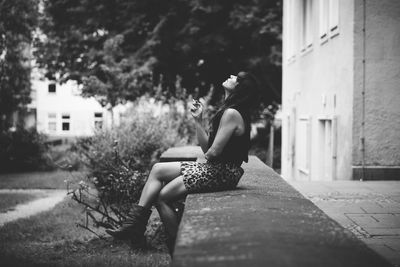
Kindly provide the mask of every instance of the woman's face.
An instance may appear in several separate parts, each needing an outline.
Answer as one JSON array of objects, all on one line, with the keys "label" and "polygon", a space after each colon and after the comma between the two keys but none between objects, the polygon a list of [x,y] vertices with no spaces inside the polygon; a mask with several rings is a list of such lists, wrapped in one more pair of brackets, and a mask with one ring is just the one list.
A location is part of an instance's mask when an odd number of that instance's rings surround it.
[{"label": "woman's face", "polygon": [[237,82],[237,76],[233,75],[229,75],[231,76],[223,82],[222,85],[223,87],[229,91],[231,91],[235,88],[238,83]]}]

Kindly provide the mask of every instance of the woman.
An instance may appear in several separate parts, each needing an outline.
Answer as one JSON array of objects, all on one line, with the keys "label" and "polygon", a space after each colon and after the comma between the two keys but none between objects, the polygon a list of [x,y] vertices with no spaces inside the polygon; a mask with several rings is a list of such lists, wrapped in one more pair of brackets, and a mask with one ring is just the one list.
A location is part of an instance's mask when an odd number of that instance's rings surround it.
[{"label": "woman", "polygon": [[175,239],[178,227],[178,216],[170,204],[190,193],[226,190],[234,189],[244,172],[241,166],[243,161],[248,162],[248,151],[250,143],[250,109],[259,96],[257,82],[252,74],[241,72],[236,76],[232,75],[222,84],[225,91],[225,101],[213,118],[210,123],[209,136],[202,126],[202,105],[199,101],[191,105],[191,112],[196,122],[197,137],[206,159],[206,163],[192,162],[175,162],[157,163],[153,166],[142,192],[138,205],[134,205],[131,213],[128,218],[119,229],[106,231],[116,239],[130,239],[134,245],[142,245],[145,241],[144,233],[151,213],[151,208],[154,203],[169,236],[170,250]]}]

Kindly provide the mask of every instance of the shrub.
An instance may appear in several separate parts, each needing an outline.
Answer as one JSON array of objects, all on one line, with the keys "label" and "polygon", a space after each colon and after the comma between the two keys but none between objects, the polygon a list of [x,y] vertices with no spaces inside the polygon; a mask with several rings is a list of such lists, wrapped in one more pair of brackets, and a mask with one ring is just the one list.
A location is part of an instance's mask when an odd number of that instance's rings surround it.
[{"label": "shrub", "polygon": [[18,126],[15,131],[0,132],[0,172],[26,171],[41,170],[47,170],[52,168],[52,165],[48,155],[48,148],[45,144],[46,137],[43,135],[38,133],[35,128],[26,129],[21,126]]},{"label": "shrub", "polygon": [[[121,198],[128,199],[130,203],[138,201],[141,189],[144,183],[145,178],[150,168],[158,159],[162,152],[170,147],[186,144],[187,139],[182,139],[177,131],[175,122],[171,120],[170,113],[155,116],[147,111],[141,111],[136,108],[129,111],[125,120],[121,125],[110,130],[103,130],[98,132],[91,138],[80,139],[75,146],[84,156],[86,165],[88,166],[90,176],[94,179],[96,188],[98,189],[103,199],[109,203],[121,202]],[[128,198],[122,194],[130,194]]]},{"label": "shrub", "polygon": [[49,153],[51,160],[52,163],[55,168],[59,168],[64,170],[73,171],[84,170],[84,166],[83,166],[80,153],[79,153],[74,145],[68,144],[64,144],[62,145],[50,146]]}]

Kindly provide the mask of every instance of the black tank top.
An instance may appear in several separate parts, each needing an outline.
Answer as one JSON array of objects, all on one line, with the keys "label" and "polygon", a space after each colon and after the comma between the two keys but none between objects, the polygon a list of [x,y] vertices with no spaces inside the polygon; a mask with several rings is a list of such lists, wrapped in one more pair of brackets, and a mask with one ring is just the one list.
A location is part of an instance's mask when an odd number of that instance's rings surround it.
[{"label": "black tank top", "polygon": [[[232,134],[229,140],[225,146],[221,154],[217,157],[215,161],[219,162],[228,163],[233,163],[239,166],[241,165],[243,161],[248,162],[248,153],[250,146],[250,118],[248,112],[242,110],[236,107],[229,107],[238,111],[241,115],[244,121],[245,127],[245,132],[240,136],[236,136]],[[210,148],[215,138],[219,125],[223,112],[218,112],[215,116],[210,122],[209,133],[208,147]]]}]

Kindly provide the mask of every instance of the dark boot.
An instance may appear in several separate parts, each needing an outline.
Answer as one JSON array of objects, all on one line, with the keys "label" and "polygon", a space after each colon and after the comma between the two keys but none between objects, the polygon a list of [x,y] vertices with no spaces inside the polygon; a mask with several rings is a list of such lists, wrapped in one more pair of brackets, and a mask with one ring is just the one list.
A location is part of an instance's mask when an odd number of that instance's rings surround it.
[{"label": "dark boot", "polygon": [[144,244],[145,242],[144,232],[145,232],[148,221],[151,214],[151,209],[143,207],[138,205],[134,205],[134,206],[124,222],[123,222],[121,227],[117,229],[108,229],[105,231],[116,239],[123,240],[131,240],[133,244],[137,243],[138,244]]},{"label": "dark boot", "polygon": [[172,259],[173,255],[175,246],[176,236],[170,236],[168,233],[167,235],[166,244],[170,255]]}]

